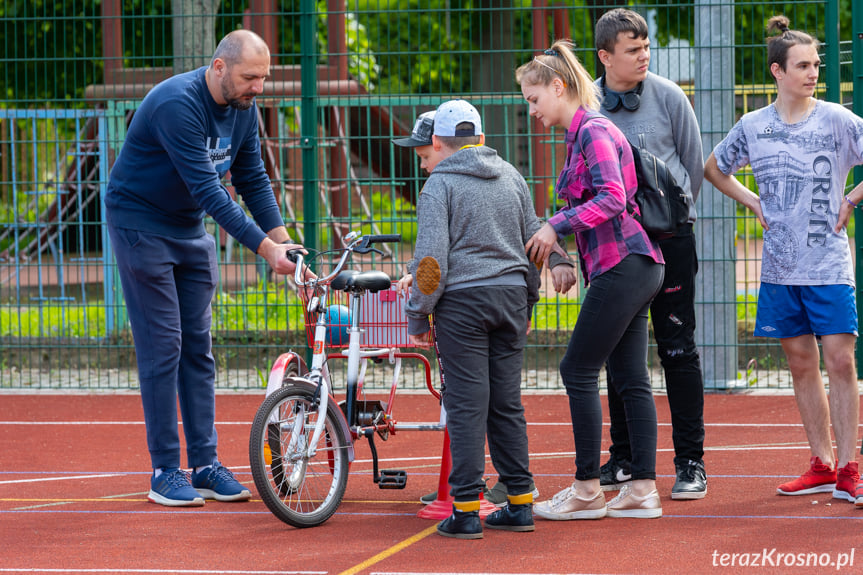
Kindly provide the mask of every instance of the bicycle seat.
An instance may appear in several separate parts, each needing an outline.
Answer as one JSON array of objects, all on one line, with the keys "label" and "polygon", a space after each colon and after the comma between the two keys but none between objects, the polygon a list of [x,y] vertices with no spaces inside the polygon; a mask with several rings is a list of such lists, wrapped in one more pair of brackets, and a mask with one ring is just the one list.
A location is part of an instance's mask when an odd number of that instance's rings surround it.
[{"label": "bicycle seat", "polygon": [[330,283],[330,287],[335,290],[351,292],[357,292],[368,291],[374,293],[384,290],[388,290],[391,286],[392,282],[391,278],[383,272],[379,271],[369,271],[359,272],[354,270],[340,272]]}]

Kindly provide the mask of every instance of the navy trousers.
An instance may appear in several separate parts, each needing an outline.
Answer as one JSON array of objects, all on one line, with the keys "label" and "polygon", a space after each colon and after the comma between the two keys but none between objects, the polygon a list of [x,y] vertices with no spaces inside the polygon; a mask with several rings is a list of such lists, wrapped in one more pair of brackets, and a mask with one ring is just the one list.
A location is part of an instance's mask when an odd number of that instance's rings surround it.
[{"label": "navy trousers", "polygon": [[208,234],[191,239],[180,239],[127,229],[115,228],[109,224],[108,229],[115,254],[134,340],[149,452],[153,469],[180,467],[180,448],[177,407],[179,403],[186,443],[188,468],[213,464],[217,457],[217,436],[215,428],[215,363],[211,348],[211,303],[218,282],[218,270],[214,237]]}]

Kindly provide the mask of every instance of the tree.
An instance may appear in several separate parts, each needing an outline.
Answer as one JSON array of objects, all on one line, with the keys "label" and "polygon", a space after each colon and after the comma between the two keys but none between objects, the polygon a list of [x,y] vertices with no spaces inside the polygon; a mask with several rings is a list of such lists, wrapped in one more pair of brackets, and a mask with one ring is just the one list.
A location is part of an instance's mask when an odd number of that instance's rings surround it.
[{"label": "tree", "polygon": [[215,29],[216,14],[219,8],[220,0],[172,0],[173,62],[173,70],[174,74],[188,71],[199,67],[208,64],[216,46]]}]

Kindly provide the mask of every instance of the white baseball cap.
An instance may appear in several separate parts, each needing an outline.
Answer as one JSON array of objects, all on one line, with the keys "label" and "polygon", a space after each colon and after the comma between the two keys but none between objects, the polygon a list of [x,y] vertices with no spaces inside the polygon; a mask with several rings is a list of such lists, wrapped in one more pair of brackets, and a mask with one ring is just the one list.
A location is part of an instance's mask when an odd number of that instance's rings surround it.
[{"label": "white baseball cap", "polygon": [[[458,99],[448,101],[440,105],[436,112],[434,122],[434,135],[438,136],[451,137],[456,136],[461,137],[482,135],[482,127],[481,118],[475,107],[465,100]],[[465,122],[472,124],[473,128],[469,130],[456,130],[458,125]]]}]

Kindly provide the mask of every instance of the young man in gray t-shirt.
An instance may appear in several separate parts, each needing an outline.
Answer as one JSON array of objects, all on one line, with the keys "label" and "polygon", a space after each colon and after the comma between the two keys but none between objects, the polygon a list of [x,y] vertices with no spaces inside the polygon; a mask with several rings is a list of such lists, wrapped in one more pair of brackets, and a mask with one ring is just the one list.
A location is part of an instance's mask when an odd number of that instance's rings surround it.
[{"label": "young man in gray t-shirt", "polygon": [[[783,16],[772,17],[769,27],[781,32],[768,40],[768,62],[778,88],[775,103],[744,115],[706,161],[705,176],[719,191],[753,210],[765,231],[755,336],[779,338],[788,361],[798,407],[810,446],[810,468],[802,476],[777,487],[779,495],[805,495],[831,491],[834,498],[848,500],[863,508],[863,488],[858,488],[859,474],[856,453],[859,412],[859,396],[854,353],[858,330],[853,266],[846,228],[853,210],[863,197],[863,183],[845,195],[845,183],[852,166],[863,164],[863,120],[839,105],[814,99],[820,64],[817,41],[806,33],[788,29],[788,20]],[[735,179],[734,172],[749,164],[758,186],[758,196]],[[829,400],[821,374],[819,340],[830,385]],[[831,438],[831,422],[836,441],[835,458]]]}]

